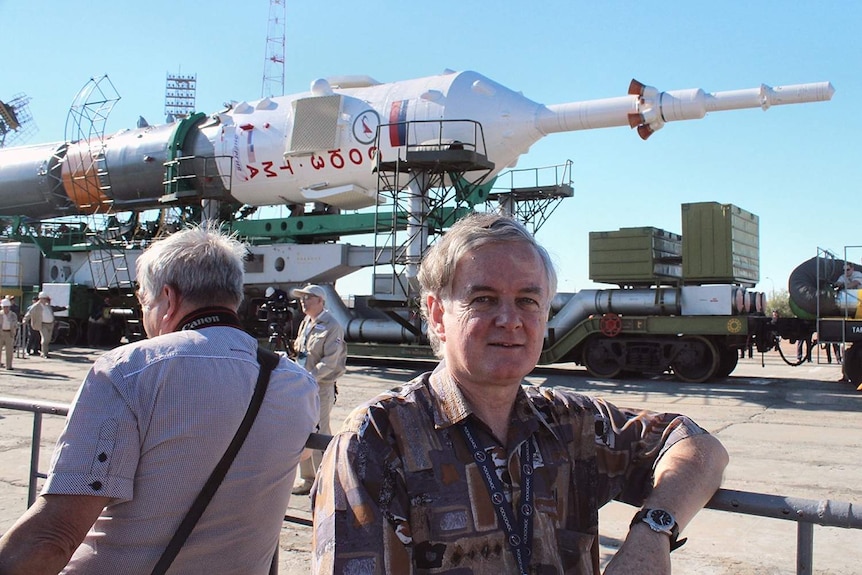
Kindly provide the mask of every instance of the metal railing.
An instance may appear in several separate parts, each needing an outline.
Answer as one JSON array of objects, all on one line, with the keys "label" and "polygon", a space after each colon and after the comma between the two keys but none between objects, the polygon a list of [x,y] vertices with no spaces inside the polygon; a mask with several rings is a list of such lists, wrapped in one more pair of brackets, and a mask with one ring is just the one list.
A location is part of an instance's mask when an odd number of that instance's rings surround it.
[{"label": "metal railing", "polygon": [[[811,575],[813,570],[814,525],[852,529],[862,529],[862,506],[847,502],[828,500],[816,500],[725,489],[719,489],[705,507],[709,509],[797,522],[797,575]],[[63,416],[67,415],[69,406],[61,403],[4,397],[0,397],[0,409],[32,412],[34,416],[28,484],[28,507],[35,501],[37,480],[48,476],[38,471],[42,431],[42,418],[43,414]],[[324,450],[332,436],[311,434],[305,447]],[[285,521],[308,526],[313,525],[309,519],[285,515]]]}]

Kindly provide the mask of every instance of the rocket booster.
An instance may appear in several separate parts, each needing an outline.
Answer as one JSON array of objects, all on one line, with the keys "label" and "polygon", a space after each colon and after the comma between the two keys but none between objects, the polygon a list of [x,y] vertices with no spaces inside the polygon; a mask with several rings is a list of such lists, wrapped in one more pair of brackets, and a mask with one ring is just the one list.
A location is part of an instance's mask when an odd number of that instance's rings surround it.
[{"label": "rocket booster", "polygon": [[707,93],[699,88],[662,92],[633,80],[626,96],[545,106],[472,71],[465,71],[385,84],[364,76],[315,80],[307,93],[236,103],[213,115],[196,114],[173,123],[121,131],[98,141],[65,142],[0,149],[0,215],[16,215],[39,219],[96,212],[142,210],[209,199],[228,201],[254,206],[291,205],[319,202],[341,209],[359,209],[377,203],[377,161],[402,157],[407,147],[456,142],[485,155],[494,165],[490,177],[513,165],[536,141],[551,133],[622,126],[634,127],[644,140],[668,122],[703,118],[708,112],[830,100],[835,90],[829,82]]}]

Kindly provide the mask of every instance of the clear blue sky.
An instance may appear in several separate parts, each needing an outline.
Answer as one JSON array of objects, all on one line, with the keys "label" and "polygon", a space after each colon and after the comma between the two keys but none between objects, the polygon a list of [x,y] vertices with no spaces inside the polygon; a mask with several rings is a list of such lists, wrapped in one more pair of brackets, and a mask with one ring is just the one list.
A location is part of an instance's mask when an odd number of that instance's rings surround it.
[{"label": "clear blue sky", "polygon": [[[729,202],[760,216],[762,291],[783,289],[792,269],[824,247],[843,257],[845,246],[862,246],[860,202],[862,111],[852,107],[862,101],[862,49],[859,26],[862,21],[862,3],[849,1],[797,2],[776,1],[668,2],[659,3],[567,0],[539,2],[446,0],[424,3],[389,0],[297,2],[287,0],[286,93],[306,91],[314,78],[346,74],[366,74],[385,82],[436,74],[444,69],[475,70],[543,104],[623,96],[632,77],[661,90],[701,88],[709,92],[830,80],[837,90],[832,102],[711,114],[702,120],[670,124],[645,143],[626,127],[547,136],[522,158],[518,167],[538,167],[573,160],[575,196],[563,203],[538,235],[558,260],[562,292],[594,287],[588,279],[588,232],[649,225],[681,234],[680,204],[703,201]],[[218,111],[227,100],[253,100],[261,96],[269,5],[268,0],[222,1],[152,0],[148,2],[0,0],[0,100],[26,92],[38,131],[27,144],[63,140],[68,107],[87,79],[107,74],[122,97],[107,122],[107,133],[134,126],[139,114],[154,124],[163,122],[165,75],[179,72],[198,75],[197,109],[208,113]],[[347,278],[343,292],[365,294],[371,289]],[[849,250],[850,259],[862,260],[862,247]]]}]

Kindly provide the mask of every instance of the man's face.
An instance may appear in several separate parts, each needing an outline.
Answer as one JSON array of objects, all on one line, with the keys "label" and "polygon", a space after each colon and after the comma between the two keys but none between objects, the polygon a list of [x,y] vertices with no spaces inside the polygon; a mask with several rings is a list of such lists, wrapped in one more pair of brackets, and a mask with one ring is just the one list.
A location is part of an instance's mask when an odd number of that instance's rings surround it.
[{"label": "man's face", "polygon": [[429,301],[431,319],[443,345],[443,354],[448,368],[459,383],[474,386],[501,386],[518,385],[535,366],[540,354],[546,329],[549,297],[549,286],[542,260],[531,246],[521,243],[496,243],[485,245],[463,256],[457,263],[451,286],[451,293],[447,299]]},{"label": "man's face", "polygon": [[852,276],[854,270],[854,266],[847,264],[849,265],[845,265],[844,269],[845,275],[848,278]]},{"label": "man's face", "polygon": [[303,294],[300,298],[301,306],[304,313],[314,318],[318,316],[324,309],[324,300],[317,296],[309,294]]}]

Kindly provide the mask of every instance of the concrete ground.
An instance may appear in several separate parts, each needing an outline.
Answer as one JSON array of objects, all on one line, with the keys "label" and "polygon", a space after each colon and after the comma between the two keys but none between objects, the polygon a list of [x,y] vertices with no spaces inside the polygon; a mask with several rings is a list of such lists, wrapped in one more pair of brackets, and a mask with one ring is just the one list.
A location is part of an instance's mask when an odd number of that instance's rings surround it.
[{"label": "concrete ground", "polygon": [[[568,387],[589,394],[603,396],[617,404],[686,413],[721,439],[731,456],[723,488],[810,499],[854,502],[857,515],[862,504],[862,484],[858,467],[862,459],[862,393],[839,381],[840,365],[825,363],[825,356],[797,367],[787,366],[775,352],[742,359],[731,377],[708,384],[681,384],[666,376],[609,381],[591,378],[583,368],[566,364],[552,370],[539,370],[528,379],[533,384]],[[690,541],[673,555],[675,575],[796,574],[796,523],[705,509],[684,532]],[[0,370],[0,396],[70,403],[79,383],[99,351],[80,347],[57,348],[50,359],[35,358],[15,359],[13,371]],[[0,532],[8,528],[26,508],[27,478],[33,417],[28,413],[0,410]],[[347,374],[339,383],[339,396],[333,412],[333,422],[342,421],[353,406],[426,370],[426,365],[389,362],[366,364],[350,361]],[[829,575],[862,573],[862,530],[814,527],[814,574]],[[310,527],[287,522],[281,531],[280,573],[300,574],[310,572]],[[626,534],[628,523],[635,510],[623,504],[611,503],[601,513],[603,559],[610,557]],[[44,416],[40,470],[47,471],[52,445],[63,424],[61,417]],[[287,514],[307,520],[310,516],[307,497],[293,497]],[[785,353],[795,358],[795,350],[788,346]]]}]

